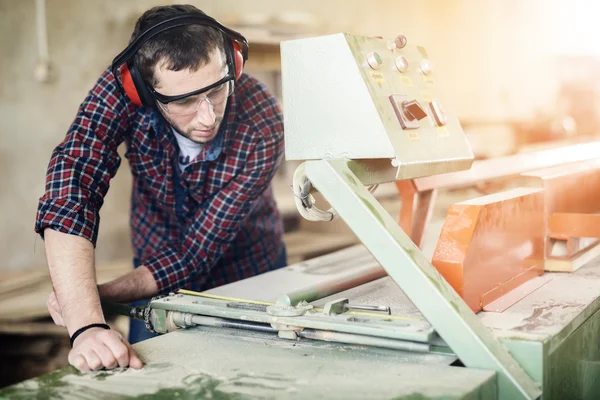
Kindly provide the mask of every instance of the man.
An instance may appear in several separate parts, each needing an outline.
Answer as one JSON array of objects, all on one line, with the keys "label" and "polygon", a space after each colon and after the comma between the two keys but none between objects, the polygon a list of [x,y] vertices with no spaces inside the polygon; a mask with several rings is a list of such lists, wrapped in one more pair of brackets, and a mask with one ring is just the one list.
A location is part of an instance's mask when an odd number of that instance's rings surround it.
[{"label": "man", "polygon": [[[35,230],[44,237],[49,269],[54,288],[47,305],[56,323],[66,326],[73,342],[68,361],[81,371],[128,366],[141,369],[142,364],[129,344],[106,326],[99,299],[126,303],[183,288],[203,290],[286,265],[285,247],[282,240],[283,228],[270,185],[283,154],[283,126],[280,110],[275,99],[262,84],[241,72],[247,49],[243,36],[224,27],[191,5],[155,7],[143,14],[137,22],[129,46],[102,75],[80,107],[77,115],[63,142],[54,150],[48,169],[45,195],[40,199]],[[109,185],[120,164],[117,148],[124,140],[127,145],[127,156],[133,176],[131,227],[136,270],[104,285],[96,286],[94,266],[94,250],[99,222],[98,213]],[[133,325],[131,342],[140,331]]]}]

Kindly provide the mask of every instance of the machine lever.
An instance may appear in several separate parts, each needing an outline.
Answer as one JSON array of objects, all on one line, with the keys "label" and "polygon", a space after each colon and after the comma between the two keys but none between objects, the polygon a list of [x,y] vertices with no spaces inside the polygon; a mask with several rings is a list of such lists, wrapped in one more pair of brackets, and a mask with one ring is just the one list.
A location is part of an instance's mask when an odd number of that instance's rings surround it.
[{"label": "machine lever", "polygon": [[354,305],[346,304],[345,303],[344,308],[348,310],[367,311],[383,312],[389,315],[391,315],[391,309],[389,306],[385,306],[363,305]]},{"label": "machine lever", "polygon": [[368,311],[383,312],[391,316],[391,309],[389,306],[361,305],[349,304],[349,300],[346,298],[340,298],[326,303],[323,310],[326,315],[333,315],[340,314],[346,311],[352,310],[363,311]]},{"label": "machine lever", "polygon": [[406,117],[409,121],[421,120],[427,116],[427,114],[423,108],[416,99],[409,101],[403,101],[402,106],[403,110]]}]

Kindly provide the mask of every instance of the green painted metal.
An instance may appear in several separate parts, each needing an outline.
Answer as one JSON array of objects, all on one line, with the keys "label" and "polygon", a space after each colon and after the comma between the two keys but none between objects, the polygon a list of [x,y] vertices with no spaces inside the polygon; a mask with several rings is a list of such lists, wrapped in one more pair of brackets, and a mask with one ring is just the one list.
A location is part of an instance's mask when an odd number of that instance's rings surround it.
[{"label": "green painted metal", "polygon": [[[544,348],[546,347],[543,342],[518,339],[506,339],[502,338],[500,340],[507,348],[510,353],[533,380],[541,387],[543,387],[544,363]],[[548,392],[543,391],[545,399]]]},{"label": "green painted metal", "polygon": [[152,310],[151,319],[151,323],[153,328],[155,332],[160,333],[164,333],[168,332],[167,321],[167,311],[159,309],[154,309],[156,310]]},{"label": "green painted metal", "polygon": [[600,312],[596,312],[592,317],[562,341],[558,347],[553,348],[548,344],[544,362],[544,389],[549,394],[547,399],[600,399]]},{"label": "green painted metal", "polygon": [[[597,400],[600,396],[600,311],[598,311],[566,336],[556,335],[542,341],[528,340],[520,338],[503,338],[502,341],[525,370],[536,382],[542,386],[545,400],[560,400],[564,399],[575,400]],[[569,323],[565,329],[569,330]]]},{"label": "green painted metal", "polygon": [[344,399],[458,399],[463,400],[496,399],[497,385],[494,372],[454,367],[438,363],[446,356],[418,356],[405,352],[307,340],[291,341],[280,339],[271,334],[214,328],[195,328],[170,333],[140,343],[134,346],[146,364],[142,370],[121,369],[81,374],[70,368],[0,390],[0,397],[10,399],[195,399],[200,398],[223,399],[310,399],[321,398]]},{"label": "green painted metal", "polygon": [[226,306],[230,301],[210,299],[200,297],[184,295],[177,295],[154,300],[151,304],[154,310],[168,310],[238,320],[242,320],[270,324],[288,325],[321,330],[341,332],[425,343],[429,342],[434,335],[433,329],[427,322],[418,320],[394,318],[384,315],[379,315],[359,318],[355,316],[343,315],[325,315],[321,311],[309,312],[300,316],[273,316],[261,311],[235,308]]},{"label": "green painted metal", "polygon": [[524,371],[506,349],[477,318],[464,302],[447,283],[387,212],[377,201],[352,172],[349,166],[354,161],[340,160],[319,160],[305,162],[306,173],[309,180],[336,210],[348,225],[446,342],[468,367],[495,370],[498,374],[500,399],[534,399],[541,396],[540,388]]}]

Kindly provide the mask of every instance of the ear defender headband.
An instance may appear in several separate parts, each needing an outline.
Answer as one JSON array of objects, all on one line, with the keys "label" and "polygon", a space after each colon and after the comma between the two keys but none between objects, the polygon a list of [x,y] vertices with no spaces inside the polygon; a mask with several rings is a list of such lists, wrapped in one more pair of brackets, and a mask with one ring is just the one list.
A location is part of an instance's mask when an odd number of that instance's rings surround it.
[{"label": "ear defender headband", "polygon": [[238,80],[242,73],[244,64],[248,57],[248,42],[241,34],[224,26],[213,18],[205,15],[185,14],[161,22],[151,27],[142,33],[127,46],[113,61],[111,67],[112,72],[117,78],[117,70],[120,74],[122,88],[131,101],[138,105],[151,107],[156,103],[148,85],[144,80],[134,64],[134,56],[145,43],[158,34],[173,28],[188,25],[202,25],[211,27],[223,33],[231,41],[225,44],[227,55],[227,62],[231,70],[235,71],[235,80]]}]

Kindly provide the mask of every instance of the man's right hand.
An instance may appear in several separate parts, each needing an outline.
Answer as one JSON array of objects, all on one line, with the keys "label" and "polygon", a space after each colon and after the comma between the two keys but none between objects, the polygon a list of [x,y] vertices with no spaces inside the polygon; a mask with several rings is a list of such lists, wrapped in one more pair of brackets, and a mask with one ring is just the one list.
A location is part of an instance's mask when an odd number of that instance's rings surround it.
[{"label": "man's right hand", "polygon": [[75,339],[73,347],[68,356],[69,363],[80,371],[85,372],[106,368],[111,369],[119,367],[130,367],[136,369],[142,368],[143,364],[136,354],[132,347],[122,336],[119,332],[112,330],[108,330],[101,328],[91,328],[84,332]]},{"label": "man's right hand", "polygon": [[[85,372],[104,368],[109,369],[129,366],[135,369],[142,368],[143,364],[129,343],[127,343],[119,332],[100,328],[91,328],[78,336],[73,344],[73,348],[70,352],[68,358],[69,363],[82,372]],[[55,323],[60,326],[65,326],[61,309],[54,292],[52,292],[47,302],[48,310]]]}]

